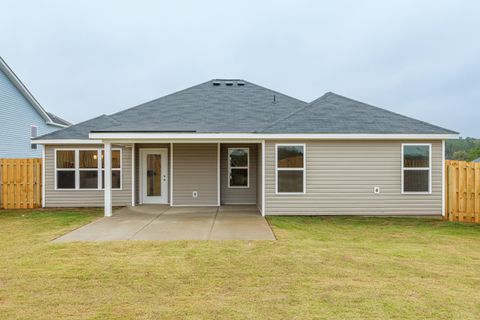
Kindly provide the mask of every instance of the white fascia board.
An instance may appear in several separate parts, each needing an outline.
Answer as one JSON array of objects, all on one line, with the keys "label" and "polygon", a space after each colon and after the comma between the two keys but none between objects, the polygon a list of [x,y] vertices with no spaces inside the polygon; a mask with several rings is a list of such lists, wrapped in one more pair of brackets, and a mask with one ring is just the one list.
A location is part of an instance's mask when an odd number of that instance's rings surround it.
[{"label": "white fascia board", "polygon": [[45,144],[43,145],[52,144],[58,145],[73,144],[103,144],[102,140],[82,139],[47,139],[41,140],[43,139],[33,140],[35,139],[31,140],[31,143],[38,144]]},{"label": "white fascia board", "polygon": [[89,139],[104,139],[113,140],[117,139],[122,140],[122,139],[155,140],[161,139],[165,140],[190,139],[206,139],[217,140],[240,139],[244,140],[257,139],[280,139],[303,140],[307,139],[344,140],[427,140],[458,139],[459,134],[325,134],[319,133],[303,134],[299,133],[283,134],[253,133],[166,133],[144,132],[93,132],[89,134]]},{"label": "white fascia board", "polygon": [[44,109],[40,104],[16,75],[11,68],[7,65],[5,61],[0,57],[0,68],[14,85],[21,93],[24,97],[29,102],[45,121],[48,124],[53,124],[52,120]]},{"label": "white fascia board", "polygon": [[61,128],[65,128],[69,127],[68,125],[64,125],[54,122],[49,121],[51,122],[45,122],[49,125],[56,126]]}]

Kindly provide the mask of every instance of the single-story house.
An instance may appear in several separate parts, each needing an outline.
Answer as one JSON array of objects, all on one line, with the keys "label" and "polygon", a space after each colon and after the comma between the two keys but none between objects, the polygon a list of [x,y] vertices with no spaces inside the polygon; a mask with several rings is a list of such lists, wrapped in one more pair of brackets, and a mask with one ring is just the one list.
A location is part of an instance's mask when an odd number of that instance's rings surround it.
[{"label": "single-story house", "polygon": [[458,138],[458,133],[329,92],[309,103],[243,80],[233,79],[215,79],[111,115],[104,115],[40,137],[32,141],[45,145],[44,162],[44,207],[104,206],[106,216],[112,215],[112,206],[152,204],[168,204],[172,206],[218,206],[226,204],[255,204],[263,215],[441,215],[444,211],[444,161],[445,139]]},{"label": "single-story house", "polygon": [[0,56],[0,117],[1,121],[0,130],[0,158],[40,158],[42,154],[41,146],[39,146],[35,143],[31,143],[31,139],[72,125],[69,122],[45,110],[33,96],[27,88],[2,58]]}]

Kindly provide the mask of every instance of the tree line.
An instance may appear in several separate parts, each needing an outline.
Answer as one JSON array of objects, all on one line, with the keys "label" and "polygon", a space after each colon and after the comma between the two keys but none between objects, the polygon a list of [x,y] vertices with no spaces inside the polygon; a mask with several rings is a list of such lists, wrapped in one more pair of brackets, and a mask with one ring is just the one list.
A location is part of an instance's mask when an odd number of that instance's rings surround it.
[{"label": "tree line", "polygon": [[447,160],[455,160],[472,161],[476,159],[480,158],[480,139],[471,138],[470,136],[465,138],[461,138],[457,140],[447,140],[445,145],[445,149],[446,154],[445,155]]}]

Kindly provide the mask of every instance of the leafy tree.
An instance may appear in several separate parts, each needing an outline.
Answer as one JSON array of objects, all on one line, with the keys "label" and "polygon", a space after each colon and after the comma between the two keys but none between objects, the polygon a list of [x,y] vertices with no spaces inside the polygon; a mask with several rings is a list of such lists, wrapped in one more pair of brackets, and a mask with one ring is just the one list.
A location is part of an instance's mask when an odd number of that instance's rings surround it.
[{"label": "leafy tree", "polygon": [[461,138],[457,140],[447,140],[445,148],[446,155],[446,159],[451,160],[460,160],[471,161],[476,159],[480,157],[480,139],[476,139],[471,137],[467,137],[465,138]]}]

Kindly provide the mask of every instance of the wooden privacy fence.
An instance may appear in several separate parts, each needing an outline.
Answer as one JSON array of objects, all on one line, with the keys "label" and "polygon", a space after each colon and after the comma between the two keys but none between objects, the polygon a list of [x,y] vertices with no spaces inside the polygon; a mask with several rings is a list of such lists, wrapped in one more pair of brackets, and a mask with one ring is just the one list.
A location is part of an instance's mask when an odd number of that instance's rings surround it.
[{"label": "wooden privacy fence", "polygon": [[0,208],[5,209],[30,208],[41,207],[42,201],[42,159],[33,158],[27,159],[0,159]]},{"label": "wooden privacy fence", "polygon": [[446,197],[446,213],[445,218],[451,221],[469,222],[480,223],[480,163],[460,161],[446,161],[445,175]]}]

